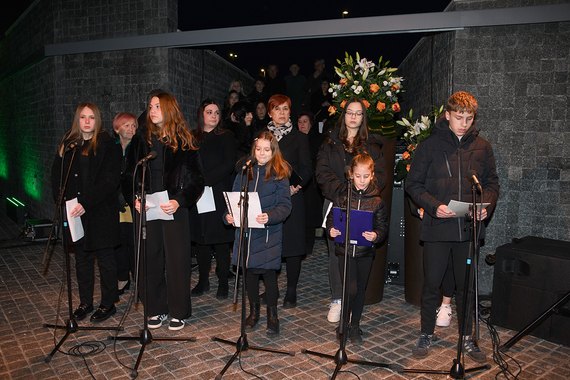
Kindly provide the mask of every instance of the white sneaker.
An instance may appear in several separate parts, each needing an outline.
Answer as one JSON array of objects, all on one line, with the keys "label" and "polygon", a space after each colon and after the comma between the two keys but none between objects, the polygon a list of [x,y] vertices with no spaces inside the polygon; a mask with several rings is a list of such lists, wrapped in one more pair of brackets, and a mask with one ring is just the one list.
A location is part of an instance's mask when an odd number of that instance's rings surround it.
[{"label": "white sneaker", "polygon": [[436,326],[443,327],[448,327],[450,324],[452,317],[452,309],[450,304],[442,304],[439,309],[438,307],[437,314]]},{"label": "white sneaker", "polygon": [[336,323],[340,321],[340,319],[342,304],[340,299],[334,299],[331,303],[329,307],[330,308],[328,313],[327,320],[332,323]]},{"label": "white sneaker", "polygon": [[148,321],[148,328],[154,329],[159,328],[162,326],[163,322],[167,319],[168,315],[166,314],[162,314],[151,317]]}]

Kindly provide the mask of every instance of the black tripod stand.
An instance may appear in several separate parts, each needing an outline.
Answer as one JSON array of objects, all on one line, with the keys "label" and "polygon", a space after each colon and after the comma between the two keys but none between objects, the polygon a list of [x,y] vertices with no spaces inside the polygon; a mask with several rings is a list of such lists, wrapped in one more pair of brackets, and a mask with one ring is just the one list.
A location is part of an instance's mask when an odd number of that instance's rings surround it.
[{"label": "black tripod stand", "polygon": [[[77,147],[79,143],[74,141],[65,148],[62,158],[60,177],[60,191],[56,207],[56,213],[54,217],[45,252],[42,260],[42,264],[46,265],[46,258],[50,245],[53,232],[59,216],[60,226],[60,230],[62,234],[62,247],[64,252],[65,260],[69,318],[64,326],[53,324],[44,324],[42,327],[59,329],[57,328],[65,329],[66,333],[60,340],[49,354],[45,358],[45,363],[49,363],[55,354],[67,339],[71,335],[82,330],[99,330],[104,331],[117,330],[117,327],[80,327],[74,319],[72,297],[71,266],[70,260],[69,245],[67,237],[67,233],[64,228],[67,224],[65,208],[63,201],[71,169],[75,156]],[[64,179],[63,175],[65,156],[70,152],[72,152],[68,169]]]},{"label": "black tripod stand", "polygon": [[[163,341],[196,341],[196,337],[174,337],[170,338],[164,337],[153,337],[148,327],[148,309],[147,311],[148,299],[147,293],[148,285],[148,270],[146,250],[146,240],[147,236],[146,225],[146,203],[145,178],[147,166],[147,161],[156,157],[156,152],[152,151],[150,155],[141,160],[137,165],[142,164],[142,180],[140,206],[139,221],[137,233],[137,264],[141,262],[140,258],[142,257],[142,271],[145,284],[142,289],[144,303],[143,312],[143,329],[139,331],[139,337],[127,337],[109,336],[108,340],[131,341],[139,341],[141,348],[138,355],[135,366],[132,370],[131,376],[134,380],[138,375],[138,368],[141,362],[146,346],[154,340]],[[138,287],[138,278],[135,284],[135,297]],[[135,272],[139,273],[138,264]],[[137,168],[135,167],[135,174]]]},{"label": "black tripod stand", "polygon": [[[477,289],[477,284],[476,267],[478,262],[479,250],[479,236],[477,228],[477,212],[481,213],[483,208],[481,204],[478,208],[476,200],[478,182],[473,182],[471,187],[473,201],[471,207],[472,211],[472,216],[466,215],[466,218],[470,221],[471,227],[471,233],[469,249],[466,261],[464,288],[463,297],[463,318],[461,322],[457,347],[457,355],[453,362],[453,364],[449,371],[414,369],[403,369],[402,372],[407,373],[420,373],[448,375],[455,379],[463,379],[467,373],[490,369],[490,365],[487,364],[467,369],[464,368],[463,359],[463,341],[469,319],[472,318],[472,307],[470,306],[473,300],[472,292]],[[478,325],[475,327],[478,336]]]},{"label": "black tripod stand", "polygon": [[390,364],[350,359],[349,360],[346,350],[347,333],[349,300],[347,289],[347,284],[350,283],[350,262],[349,258],[350,236],[351,206],[352,190],[352,184],[349,176],[347,186],[348,184],[347,200],[344,248],[345,253],[344,256],[342,292],[341,322],[338,328],[339,348],[335,355],[326,354],[308,350],[302,350],[303,353],[329,359],[334,360],[336,366],[331,379],[335,379],[342,367],[348,363],[371,366],[396,370],[399,366]]},{"label": "black tripod stand", "polygon": [[249,195],[248,191],[249,187],[249,178],[248,171],[253,169],[250,166],[246,173],[246,183],[242,190],[243,194],[240,199],[240,208],[241,212],[240,219],[240,236],[237,265],[235,286],[234,287],[234,297],[233,302],[237,305],[237,294],[239,274],[241,268],[242,288],[241,301],[241,315],[240,336],[236,342],[231,341],[216,337],[211,338],[214,341],[236,346],[236,351],[226,364],[220,373],[216,376],[215,380],[221,380],[224,374],[241,353],[250,349],[252,350],[282,354],[286,355],[295,356],[295,353],[249,345],[245,331],[246,297],[246,257],[248,252],[249,236],[248,221]]}]

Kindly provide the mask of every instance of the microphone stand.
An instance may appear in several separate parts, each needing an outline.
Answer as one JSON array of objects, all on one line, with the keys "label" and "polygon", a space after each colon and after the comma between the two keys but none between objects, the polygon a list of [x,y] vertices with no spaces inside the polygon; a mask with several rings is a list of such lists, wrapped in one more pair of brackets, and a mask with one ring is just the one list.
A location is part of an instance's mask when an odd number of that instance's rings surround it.
[{"label": "microphone stand", "polygon": [[334,380],[344,365],[348,363],[393,369],[398,369],[399,366],[390,364],[352,359],[349,359],[346,352],[347,328],[349,314],[348,310],[349,306],[349,295],[347,291],[347,285],[350,281],[350,262],[349,258],[350,238],[351,209],[352,193],[352,182],[350,176],[347,176],[347,199],[344,250],[345,251],[344,258],[342,282],[342,304],[341,309],[340,324],[338,328],[339,344],[339,348],[334,356],[332,355],[304,349],[301,351],[303,353],[333,360],[336,366],[330,380]]},{"label": "microphone stand", "polygon": [[75,157],[77,144],[73,142],[70,147],[73,152],[71,158],[67,172],[64,179],[63,175],[65,155],[70,151],[65,151],[61,159],[60,180],[60,191],[56,207],[56,212],[52,224],[47,244],[42,261],[47,270],[46,258],[53,233],[59,216],[60,228],[62,235],[62,246],[65,258],[66,277],[67,289],[69,318],[64,326],[53,324],[43,324],[43,327],[56,329],[61,328],[65,329],[66,333],[56,345],[52,351],[48,354],[44,360],[45,363],[49,363],[53,357],[70,335],[82,330],[122,330],[122,328],[112,327],[80,327],[74,317],[73,311],[72,292],[71,267],[69,248],[69,243],[67,238],[67,234],[64,228],[67,224],[67,219],[65,209],[65,205],[63,201],[72,165]]},{"label": "microphone stand", "polygon": [[[148,303],[148,270],[146,250],[147,229],[146,210],[146,203],[145,176],[149,157],[142,160],[142,179],[140,204],[141,204],[138,222],[136,260],[137,264],[136,271],[139,272],[138,264],[141,262],[140,258],[142,257],[142,269],[144,285],[142,289],[144,303],[143,308],[143,329],[139,331],[139,337],[131,337],[109,336],[107,340],[126,341],[139,341],[141,347],[134,368],[132,368],[131,378],[135,379],[138,375],[138,368],[140,364],[147,345],[149,345],[153,340],[162,341],[186,341],[195,342],[197,338],[193,337],[184,338],[184,337],[153,337],[148,327],[148,311],[147,307]],[[138,286],[138,275],[135,284],[135,297]]]},{"label": "microphone stand", "polygon": [[[466,220],[470,222],[471,231],[469,251],[466,260],[465,277],[463,299],[463,318],[460,325],[459,336],[457,346],[457,355],[450,370],[448,371],[409,369],[403,369],[403,373],[419,373],[448,375],[455,379],[464,379],[466,373],[475,372],[492,368],[487,364],[474,367],[466,370],[462,362],[464,358],[463,353],[463,343],[466,327],[470,318],[472,318],[471,314],[473,309],[470,305],[473,299],[472,294],[473,289],[477,289],[477,284],[473,282],[477,280],[476,271],[478,261],[479,245],[476,214],[482,210],[478,210],[476,201],[477,191],[476,182],[471,184],[472,196],[472,203],[471,208],[472,212],[472,216],[466,214]],[[476,325],[475,330],[478,335],[478,326]],[[478,324],[477,318],[476,324]]]},{"label": "microphone stand", "polygon": [[248,192],[250,181],[248,174],[254,170],[250,165],[246,170],[246,183],[242,190],[242,195],[240,198],[240,208],[241,212],[240,219],[240,234],[236,274],[236,279],[234,287],[234,293],[233,302],[237,305],[237,292],[240,267],[242,282],[240,338],[235,342],[216,337],[211,340],[230,345],[235,345],[236,351],[226,364],[222,370],[214,379],[221,380],[224,374],[240,354],[250,349],[253,350],[295,356],[295,353],[249,345],[245,331],[246,307],[246,275],[247,271],[246,266],[248,252],[249,242],[248,213],[249,207],[249,192]]}]

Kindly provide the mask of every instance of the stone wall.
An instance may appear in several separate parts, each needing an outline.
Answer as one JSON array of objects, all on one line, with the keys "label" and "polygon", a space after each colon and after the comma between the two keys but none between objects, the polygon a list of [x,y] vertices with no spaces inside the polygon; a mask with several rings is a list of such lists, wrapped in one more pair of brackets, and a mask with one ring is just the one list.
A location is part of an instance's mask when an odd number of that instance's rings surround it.
[{"label": "stone wall", "polygon": [[49,44],[172,32],[177,30],[177,0],[150,0],[118,2],[67,0],[48,1],[36,1],[12,27],[0,43],[0,161],[0,195],[13,196],[24,202],[30,218],[51,218],[54,210],[50,180],[51,164],[57,147],[64,133],[71,127],[76,108],[83,101],[94,102],[100,110],[104,129],[112,132],[112,120],[118,112],[130,112],[138,115],[145,109],[147,93],[156,88],[162,88],[177,97],[188,123],[193,127],[196,122],[196,110],[201,100],[206,97],[213,98],[222,104],[232,79],[241,79],[248,91],[253,85],[253,79],[209,50],[156,48],[80,54],[42,58],[43,45]]},{"label": "stone wall", "polygon": [[[480,271],[480,291],[484,294],[491,293],[493,269],[483,262],[485,255],[513,239],[529,235],[560,240],[570,240],[570,124],[568,120],[570,105],[570,22],[471,28],[459,31],[433,34],[423,38],[398,69],[400,74],[406,78],[402,115],[412,107],[416,116],[429,111],[431,106],[445,104],[450,94],[461,90],[470,92],[478,99],[479,109],[477,120],[480,136],[489,141],[494,149],[501,189],[496,211],[489,223],[485,245],[481,248]],[[450,4],[450,10],[465,10],[550,4],[564,1],[529,1],[502,0],[498,1],[458,1]]]}]

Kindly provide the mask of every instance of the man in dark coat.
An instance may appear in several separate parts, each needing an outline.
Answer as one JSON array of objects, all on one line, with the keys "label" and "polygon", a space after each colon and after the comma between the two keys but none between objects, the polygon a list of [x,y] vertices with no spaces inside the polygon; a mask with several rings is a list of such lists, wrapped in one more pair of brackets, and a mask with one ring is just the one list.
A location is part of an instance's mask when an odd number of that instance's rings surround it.
[{"label": "man in dark coat", "polygon": [[[463,318],[463,297],[467,257],[470,249],[470,231],[467,219],[447,209],[450,200],[472,202],[471,186],[468,177],[468,171],[474,171],[481,184],[483,201],[491,204],[476,216],[478,220],[484,220],[492,213],[498,197],[499,187],[493,151],[489,143],[480,137],[475,127],[477,101],[470,93],[458,92],[449,97],[445,119],[440,119],[436,124],[430,136],[419,144],[413,159],[406,182],[406,190],[414,200],[425,210],[423,218],[420,239],[424,241],[424,270],[425,276],[422,294],[421,317],[421,336],[412,351],[415,357],[427,357],[430,344],[435,340],[434,332],[439,290],[447,265],[449,256],[451,255],[457,288],[457,304],[460,329]],[[463,349],[474,361],[485,362],[487,357],[475,343],[471,334],[473,318],[469,318],[463,332]],[[479,223],[480,239],[484,238],[485,232],[484,225]]]}]

